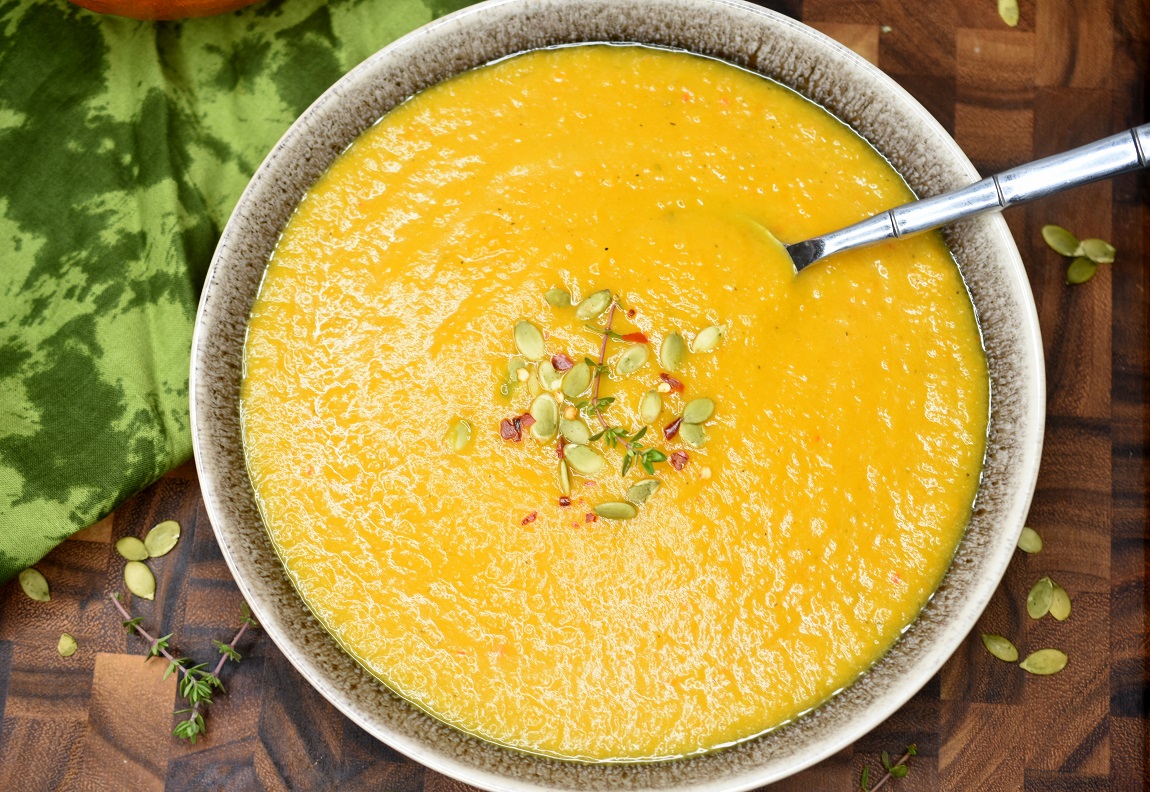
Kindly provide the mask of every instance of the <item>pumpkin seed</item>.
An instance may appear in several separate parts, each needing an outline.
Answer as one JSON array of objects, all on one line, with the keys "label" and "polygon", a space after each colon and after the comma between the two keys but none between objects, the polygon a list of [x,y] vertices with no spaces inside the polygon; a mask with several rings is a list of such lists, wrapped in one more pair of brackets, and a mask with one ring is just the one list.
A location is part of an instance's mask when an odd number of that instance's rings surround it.
[{"label": "pumpkin seed", "polygon": [[564,289],[558,287],[554,287],[545,292],[545,299],[552,307],[559,308],[569,307],[571,303],[570,294]]},{"label": "pumpkin seed", "polygon": [[542,359],[545,354],[545,341],[541,330],[528,320],[521,320],[514,326],[514,338],[518,351],[528,359],[533,361]]},{"label": "pumpkin seed", "polygon": [[552,439],[555,435],[558,424],[558,405],[552,396],[544,394],[535,398],[530,407],[529,411],[535,422],[531,427],[531,432],[537,439],[545,441]]},{"label": "pumpkin seed", "polygon": [[544,390],[555,392],[560,389],[563,377],[562,373],[557,371],[550,361],[544,361],[539,365],[538,376]]},{"label": "pumpkin seed", "polygon": [[527,367],[527,361],[521,356],[514,356],[509,360],[507,367],[507,377],[510,382],[514,382],[518,381],[518,371]]},{"label": "pumpkin seed", "polygon": [[[470,443],[472,432],[472,428],[468,421],[461,419],[454,423],[448,431],[446,440],[449,447],[455,451],[461,451]],[[175,523],[176,539],[179,535],[179,525]],[[159,525],[153,529],[153,533],[161,527]],[[158,555],[162,555],[165,553],[152,553],[153,556]],[[149,533],[148,539],[150,542],[152,534]],[[176,540],[172,540],[173,547]]]},{"label": "pumpkin seed", "polygon": [[688,402],[683,411],[682,417],[684,424],[700,424],[704,423],[713,415],[715,408],[715,402],[709,398],[703,397]]},{"label": "pumpkin seed", "polygon": [[[145,538],[144,543],[150,557],[161,557],[171,551],[177,543],[181,534],[180,524],[172,519],[160,523],[153,527]],[[470,439],[470,425],[465,421],[461,420],[457,426],[461,424],[466,427],[467,439]]]},{"label": "pumpkin seed", "polygon": [[685,422],[680,425],[679,434],[688,445],[694,448],[701,448],[705,446],[708,440],[706,432],[702,425],[698,424],[690,424]]},{"label": "pumpkin seed", "polygon": [[1081,255],[1079,248],[1080,244],[1078,238],[1071,232],[1066,229],[1056,225],[1043,225],[1041,233],[1048,246],[1061,255],[1069,257]]},{"label": "pumpkin seed", "polygon": [[1116,253],[1116,249],[1109,243],[1103,240],[1095,238],[1091,238],[1081,241],[1081,249],[1083,254],[1097,264],[1109,263],[1113,263]]},{"label": "pumpkin seed", "polygon": [[28,568],[21,571],[19,575],[19,582],[22,589],[29,598],[36,601],[47,602],[51,600],[48,582],[42,573],[33,568]]},{"label": "pumpkin seed", "polygon": [[640,419],[645,424],[653,424],[658,418],[662,411],[663,404],[662,397],[657,390],[649,390],[641,399],[639,407]]},{"label": "pumpkin seed", "polygon": [[647,346],[642,344],[638,344],[631,347],[621,355],[616,364],[615,369],[617,374],[621,376],[627,376],[633,373],[642,367],[647,361],[649,354],[649,350]]},{"label": "pumpkin seed", "polygon": [[713,351],[721,344],[724,335],[722,328],[716,325],[712,325],[700,331],[697,335],[694,342],[694,351],[704,353]]},{"label": "pumpkin seed", "polygon": [[1096,273],[1098,264],[1083,255],[1074,259],[1068,267],[1066,274],[1066,283],[1072,285],[1079,285],[1089,281]]},{"label": "pumpkin seed", "polygon": [[1033,529],[1029,527],[1024,527],[1017,544],[1018,548],[1027,553],[1032,554],[1040,552],[1043,547],[1042,539],[1038,533]]},{"label": "pumpkin seed", "polygon": [[125,583],[129,591],[136,596],[148,600],[153,600],[156,587],[155,579],[151,571],[143,562],[132,560],[125,565],[124,576]]},{"label": "pumpkin seed", "polygon": [[585,476],[594,476],[600,473],[605,463],[603,457],[589,447],[581,445],[569,445],[564,450],[564,457],[570,468]]},{"label": "pumpkin seed", "polygon": [[1047,575],[1036,582],[1029,592],[1027,600],[1027,611],[1032,619],[1040,619],[1049,612],[1053,593],[1053,582]]},{"label": "pumpkin seed", "polygon": [[624,498],[629,502],[637,505],[645,503],[661,486],[661,482],[653,478],[648,478],[637,482],[629,488]]},{"label": "pumpkin seed", "polygon": [[116,551],[124,558],[130,560],[142,561],[149,557],[148,551],[143,541],[133,536],[127,536],[118,540],[115,544]]},{"label": "pumpkin seed", "polygon": [[560,459],[558,467],[558,484],[561,495],[568,496],[571,494],[571,486],[570,475],[566,459]]},{"label": "pumpkin seed", "polygon": [[592,377],[591,367],[585,362],[579,362],[564,374],[562,384],[562,392],[569,398],[574,399],[584,393],[591,383]]},{"label": "pumpkin seed", "polygon": [[1017,661],[1019,656],[1017,648],[1006,638],[1000,635],[994,634],[982,633],[981,638],[984,645],[990,654],[999,659],[1005,662],[1012,663]]},{"label": "pumpkin seed", "polygon": [[62,633],[58,641],[57,650],[61,657],[70,657],[77,651],[78,645],[74,637],[67,633]]},{"label": "pumpkin seed", "polygon": [[529,395],[533,398],[537,397],[545,391],[538,377],[532,374],[527,381]]},{"label": "pumpkin seed", "polygon": [[600,517],[611,520],[625,520],[633,518],[638,515],[638,510],[633,504],[624,502],[604,502],[594,507],[593,511]]},{"label": "pumpkin seed", "polygon": [[591,320],[600,316],[608,307],[613,299],[610,290],[602,290],[592,294],[582,301],[576,309],[576,317],[580,320]]},{"label": "pumpkin seed", "polygon": [[1049,610],[1050,615],[1059,621],[1065,621],[1071,613],[1071,601],[1068,594],[1063,587],[1056,583],[1053,583],[1052,590],[1052,595]]},{"label": "pumpkin seed", "polygon": [[1065,668],[1068,663],[1068,656],[1059,650],[1049,648],[1035,651],[1020,663],[1021,668],[1032,674],[1039,675],[1049,675],[1057,673]]},{"label": "pumpkin seed", "polygon": [[1000,17],[1008,26],[1015,27],[1019,24],[1020,14],[1018,0],[998,0],[998,12]]},{"label": "pumpkin seed", "polygon": [[664,338],[660,348],[659,358],[661,366],[668,371],[677,371],[682,365],[685,359],[687,351],[685,342],[680,334],[673,331]]},{"label": "pumpkin seed", "polygon": [[570,420],[565,417],[559,421],[559,431],[567,442],[576,445],[586,445],[590,440],[591,433],[589,428],[585,422],[578,418]]}]

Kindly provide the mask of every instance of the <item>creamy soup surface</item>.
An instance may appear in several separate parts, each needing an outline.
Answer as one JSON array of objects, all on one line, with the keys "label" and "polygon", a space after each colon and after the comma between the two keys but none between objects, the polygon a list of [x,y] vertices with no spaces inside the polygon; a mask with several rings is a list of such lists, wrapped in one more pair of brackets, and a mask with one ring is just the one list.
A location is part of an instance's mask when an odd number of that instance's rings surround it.
[{"label": "creamy soup surface", "polygon": [[[788,243],[842,226],[913,198],[905,183],[867,143],[822,109],[771,81],[711,59],[649,48],[594,45],[530,52],[459,76],[411,98],[363,134],[310,190],[278,243],[253,311],[245,354],[242,419],[250,476],[272,540],[303,600],[346,650],[393,690],[451,725],[508,746],[562,758],[628,760],[688,755],[735,742],[789,721],[849,684],[888,649],[938,586],[968,520],[984,454],[989,394],[987,368],[972,305],[956,266],[938,234],[836,256],[796,276],[769,233]],[[526,415],[542,393],[560,411],[591,399],[591,386],[573,398],[549,389],[565,362],[598,364],[607,317],[612,319],[597,396],[615,399],[598,414],[583,404],[576,419],[596,434],[607,425],[640,437],[627,476],[620,475],[627,446],[605,436],[579,444],[602,460],[601,471],[560,479],[560,440],[538,436]],[[693,399],[711,398],[714,414],[666,439],[664,431]],[[621,520],[600,515],[646,478],[659,487]],[[525,320],[545,335],[543,361],[525,360],[514,328]],[[574,306],[605,289],[616,307],[583,320]],[[660,356],[670,333],[680,333],[685,349],[674,372]],[[650,351],[636,371],[620,375],[620,358],[639,345]],[[639,403],[653,390],[663,405],[645,424]]]}]

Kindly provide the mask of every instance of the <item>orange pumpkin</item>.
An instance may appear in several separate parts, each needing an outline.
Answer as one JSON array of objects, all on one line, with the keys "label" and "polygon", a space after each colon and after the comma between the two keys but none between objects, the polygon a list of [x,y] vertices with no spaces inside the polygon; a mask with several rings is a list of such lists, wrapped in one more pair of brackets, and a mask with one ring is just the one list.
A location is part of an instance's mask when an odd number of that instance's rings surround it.
[{"label": "orange pumpkin", "polygon": [[170,20],[209,16],[229,12],[252,4],[259,0],[71,0],[76,4],[95,12],[132,18],[142,20]]}]

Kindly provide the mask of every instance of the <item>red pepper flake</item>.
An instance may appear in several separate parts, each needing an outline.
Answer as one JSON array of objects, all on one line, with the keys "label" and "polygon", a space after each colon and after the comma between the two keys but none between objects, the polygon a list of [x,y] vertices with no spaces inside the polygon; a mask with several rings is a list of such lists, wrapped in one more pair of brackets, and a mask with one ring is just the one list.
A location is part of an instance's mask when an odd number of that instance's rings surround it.
[{"label": "red pepper flake", "polygon": [[621,335],[621,340],[632,343],[641,343],[643,344],[648,343],[648,338],[643,332],[634,332]]},{"label": "red pepper flake", "polygon": [[627,314],[626,314],[628,318],[633,318],[636,314],[636,310],[633,308],[629,309],[628,308]]},{"label": "red pepper flake", "polygon": [[587,512],[585,516],[585,523],[591,523],[596,522],[598,518],[597,515],[591,512]]},{"label": "red pepper flake", "polygon": [[565,508],[571,506],[571,499],[567,496],[560,496],[559,501],[558,500],[560,506]]},{"label": "red pepper flake", "polygon": [[521,426],[519,417],[514,419],[503,419],[500,424],[500,435],[502,439],[514,442],[519,442],[522,438]]},{"label": "red pepper flake", "polygon": [[672,453],[669,460],[671,465],[675,470],[680,471],[685,468],[689,461],[689,454],[684,451],[680,450]]},{"label": "red pepper flake", "polygon": [[565,372],[571,369],[575,364],[573,360],[563,352],[552,356],[551,361],[552,365],[557,372]]},{"label": "red pepper flake", "polygon": [[530,429],[536,422],[536,420],[530,413],[526,413],[516,418],[516,423],[520,426],[522,430]]},{"label": "red pepper flake", "polygon": [[678,432],[683,418],[680,416],[663,428],[663,433],[666,440],[672,439]]},{"label": "red pepper flake", "polygon": [[584,482],[584,485],[588,487],[592,487],[597,486],[597,482],[592,480],[587,480],[589,481]]},{"label": "red pepper flake", "polygon": [[556,450],[557,458],[562,459],[565,457],[565,450],[566,440],[561,434],[558,439]]},{"label": "red pepper flake", "polygon": [[670,387],[672,393],[679,393],[683,392],[685,387],[682,382],[662,371],[659,376],[661,381],[667,383]]},{"label": "red pepper flake", "polygon": [[538,512],[534,511],[529,514],[521,521],[521,525],[527,525],[533,522],[537,519],[537,513]]}]

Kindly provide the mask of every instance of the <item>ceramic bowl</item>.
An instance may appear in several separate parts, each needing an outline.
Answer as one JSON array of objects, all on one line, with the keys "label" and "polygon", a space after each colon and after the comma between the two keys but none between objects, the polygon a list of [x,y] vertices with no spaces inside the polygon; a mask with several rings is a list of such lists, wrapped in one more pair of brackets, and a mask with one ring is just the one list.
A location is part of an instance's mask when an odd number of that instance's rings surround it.
[{"label": "ceramic bowl", "polygon": [[1004,220],[993,214],[952,226],[946,235],[973,297],[984,337],[993,385],[987,461],[970,525],[938,592],[887,655],[855,683],[792,724],[732,748],[681,761],[637,765],[577,764],[528,756],[469,737],[413,708],[371,677],[325,632],[293,589],[264,531],[245,469],[238,410],[242,350],[248,316],[270,253],[291,213],[309,186],[356,136],[401,100],[443,79],[511,53],[561,43],[592,41],[637,42],[679,48],[716,57],[774,78],[820,104],[851,125],[891,161],[919,196],[930,196],[975,181],[979,175],[944,129],[908,94],[871,64],[819,33],[788,18],[734,0],[492,0],[433,22],[383,49],[340,80],[297,120],[257,171],[224,230],[205,284],[196,322],[191,371],[192,431],[203,496],[225,560],[269,637],[314,687],[363,729],[422,764],[472,785],[493,790],[596,789],[744,790],[767,784],[808,766],[845,747],[881,723],[936,674],[976,622],[1005,571],[1027,512],[1036,479],[1044,420],[1044,371],[1036,311],[1023,266]]}]

